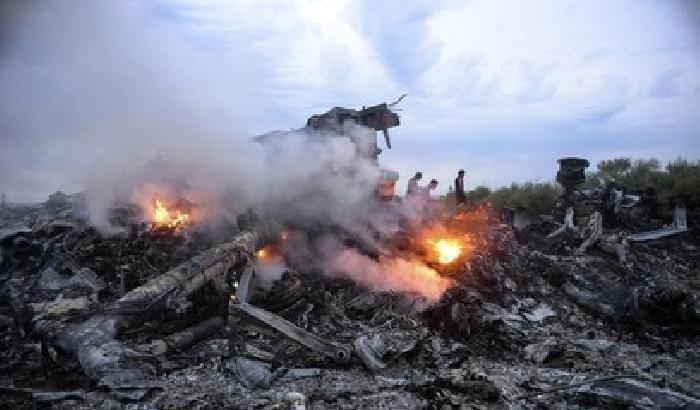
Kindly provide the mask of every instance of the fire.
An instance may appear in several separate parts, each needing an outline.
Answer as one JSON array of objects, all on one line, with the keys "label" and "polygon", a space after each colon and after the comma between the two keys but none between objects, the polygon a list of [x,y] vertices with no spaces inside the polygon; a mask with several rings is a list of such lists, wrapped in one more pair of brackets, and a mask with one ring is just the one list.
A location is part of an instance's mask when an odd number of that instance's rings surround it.
[{"label": "fire", "polygon": [[169,219],[169,213],[165,206],[164,207],[160,200],[156,200],[155,205],[154,222],[157,224],[166,224]]},{"label": "fire", "polygon": [[269,256],[269,250],[266,248],[262,248],[257,251],[256,252],[255,254],[257,258],[264,259],[268,256]]},{"label": "fire", "polygon": [[261,248],[255,252],[255,256],[258,260],[262,261],[269,262],[277,258],[281,255],[280,249],[278,244],[273,243],[265,246]]},{"label": "fire", "polygon": [[443,264],[447,264],[451,263],[457,259],[461,254],[462,250],[460,244],[457,240],[439,239],[434,244],[434,249],[437,254],[439,262]]},{"label": "fire", "polygon": [[[424,227],[418,232],[416,244],[416,249],[422,249],[427,257],[429,262],[445,265],[449,265],[469,257],[476,246],[473,233],[480,228],[473,226],[463,226],[454,222],[454,219],[447,222],[436,222],[430,226]],[[474,228],[473,231],[469,228]]]},{"label": "fire", "polygon": [[190,219],[189,214],[179,210],[172,211],[168,210],[160,200],[156,199],[155,202],[155,207],[153,217],[153,222],[156,226],[174,228],[181,227],[189,223]]},{"label": "fire", "polygon": [[413,293],[423,295],[430,303],[439,300],[443,293],[453,284],[453,280],[442,276],[434,269],[426,265],[423,261],[410,259],[386,257],[380,257],[378,261],[370,258],[353,249],[346,249],[333,257],[329,262],[328,271],[335,275],[347,277],[374,290],[381,291],[391,291]]}]

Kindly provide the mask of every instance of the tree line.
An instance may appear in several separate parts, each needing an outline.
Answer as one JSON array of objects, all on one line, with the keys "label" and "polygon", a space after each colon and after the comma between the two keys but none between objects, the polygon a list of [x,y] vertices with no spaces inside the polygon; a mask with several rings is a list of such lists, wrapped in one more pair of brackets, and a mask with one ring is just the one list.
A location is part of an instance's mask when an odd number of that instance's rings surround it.
[{"label": "tree line", "polygon": [[[612,182],[623,186],[629,190],[640,192],[654,192],[661,203],[680,198],[691,208],[700,207],[700,161],[690,161],[680,157],[664,165],[657,159],[646,159],[616,158],[598,162],[595,171],[587,172],[585,184],[579,189],[603,189],[607,183]],[[523,183],[513,183],[509,186],[494,189],[484,186],[479,186],[466,193],[468,202],[475,205],[487,201],[497,208],[507,207],[524,208],[536,213],[546,214],[553,210],[561,193],[561,187],[555,182],[536,182],[531,181]]]}]

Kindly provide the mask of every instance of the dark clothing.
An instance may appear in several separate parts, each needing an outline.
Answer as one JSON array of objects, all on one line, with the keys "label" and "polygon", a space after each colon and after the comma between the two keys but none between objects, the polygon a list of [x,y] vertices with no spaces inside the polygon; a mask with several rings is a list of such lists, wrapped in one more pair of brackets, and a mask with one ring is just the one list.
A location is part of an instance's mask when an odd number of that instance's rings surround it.
[{"label": "dark clothing", "polygon": [[457,201],[458,204],[466,204],[466,195],[464,189],[464,183],[463,178],[456,178],[455,181],[455,194]]},{"label": "dark clothing", "polygon": [[406,197],[416,194],[417,188],[419,187],[418,185],[418,181],[419,180],[414,177],[410,179],[409,179],[407,187]]}]

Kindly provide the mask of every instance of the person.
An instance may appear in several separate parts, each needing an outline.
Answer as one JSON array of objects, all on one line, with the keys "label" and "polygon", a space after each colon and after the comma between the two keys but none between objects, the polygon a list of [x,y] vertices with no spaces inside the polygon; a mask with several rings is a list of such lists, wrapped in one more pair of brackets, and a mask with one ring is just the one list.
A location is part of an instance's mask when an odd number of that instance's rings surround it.
[{"label": "person", "polygon": [[415,196],[416,196],[417,210],[421,215],[426,216],[430,213],[431,203],[430,201],[431,197],[431,191],[436,189],[438,186],[438,181],[432,178],[428,185],[424,187],[418,187],[418,190]]},{"label": "person", "polygon": [[430,191],[436,189],[438,185],[438,181],[436,179],[432,179],[429,184],[423,187],[417,185],[412,191],[411,197],[415,198],[418,202],[423,203],[427,203],[430,199]]},{"label": "person", "polygon": [[428,200],[430,199],[430,191],[431,191],[437,188],[438,184],[438,181],[435,179],[431,179],[431,180],[428,185],[424,191],[425,199]]},{"label": "person", "polygon": [[422,178],[422,171],[421,173],[420,171],[415,173],[414,177],[413,178],[409,179],[407,187],[406,196],[407,199],[414,195],[418,193],[419,189],[419,187],[418,183]]},{"label": "person", "polygon": [[455,194],[458,205],[462,204],[466,204],[466,194],[464,188],[464,178],[465,172],[463,168],[458,171],[458,175],[455,181]]},{"label": "person", "polygon": [[405,208],[408,212],[409,219],[410,219],[415,223],[420,224],[424,217],[430,201],[430,191],[438,187],[437,180],[433,179],[428,185],[424,186],[418,185],[417,180],[411,187],[407,194],[405,202],[404,201]]}]

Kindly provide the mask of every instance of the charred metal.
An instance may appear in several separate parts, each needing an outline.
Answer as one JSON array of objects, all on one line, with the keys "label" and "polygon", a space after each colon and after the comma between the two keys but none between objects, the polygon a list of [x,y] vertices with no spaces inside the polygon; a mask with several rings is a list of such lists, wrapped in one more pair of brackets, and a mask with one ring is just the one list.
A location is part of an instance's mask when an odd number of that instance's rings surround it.
[{"label": "charred metal", "polygon": [[[369,198],[374,216],[397,226],[391,233],[376,232],[364,237],[339,225],[273,219],[251,208],[212,236],[195,216],[198,205],[182,198],[113,205],[110,218],[120,233],[107,235],[87,222],[83,196],[55,193],[45,203],[29,206],[3,205],[0,211],[0,306],[1,352],[0,403],[7,408],[182,408],[496,408],[699,408],[697,363],[700,310],[697,279],[700,266],[700,236],[680,201],[673,204],[673,222],[650,230],[648,204],[623,187],[610,185],[599,196],[579,190],[589,161],[579,158],[562,158],[556,178],[565,190],[555,215],[523,217],[488,208],[470,210],[433,203],[417,218],[390,194]],[[342,138],[346,121],[384,133],[389,148],[388,129],[400,123],[391,103],[355,110],[336,108],[308,119],[306,133],[329,129]],[[302,252],[301,240],[323,250],[328,235],[343,248],[336,265],[320,262],[318,254]],[[392,286],[369,279],[368,265],[377,268],[382,282],[399,281]],[[361,270],[359,278],[346,275],[344,269]],[[624,222],[635,217],[634,227]],[[272,134],[258,138],[263,144]]]}]

